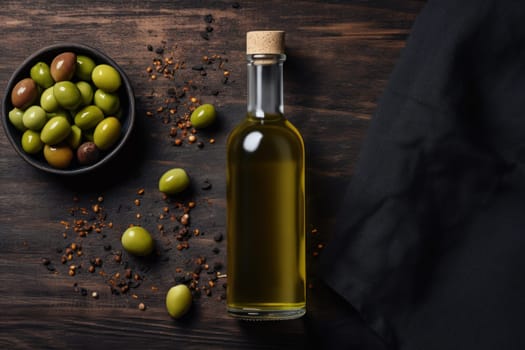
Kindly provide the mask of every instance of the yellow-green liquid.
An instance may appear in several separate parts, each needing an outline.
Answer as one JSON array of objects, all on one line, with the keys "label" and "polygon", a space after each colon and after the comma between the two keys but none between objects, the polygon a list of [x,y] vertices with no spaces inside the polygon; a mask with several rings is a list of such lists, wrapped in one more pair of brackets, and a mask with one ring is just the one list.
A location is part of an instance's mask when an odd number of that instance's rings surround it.
[{"label": "yellow-green liquid", "polygon": [[268,120],[249,117],[231,133],[228,142],[227,189],[228,213],[228,275],[227,300],[229,313],[236,317],[251,319],[282,319],[301,317],[305,312],[306,299],[305,262],[305,201],[304,178],[304,145],[299,133],[285,118],[279,117]]}]

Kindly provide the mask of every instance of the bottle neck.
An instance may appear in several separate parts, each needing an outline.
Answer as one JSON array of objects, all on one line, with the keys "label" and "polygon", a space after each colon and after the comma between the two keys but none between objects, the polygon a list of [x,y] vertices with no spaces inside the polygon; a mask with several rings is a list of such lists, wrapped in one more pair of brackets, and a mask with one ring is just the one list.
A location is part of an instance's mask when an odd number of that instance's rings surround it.
[{"label": "bottle neck", "polygon": [[266,119],[275,118],[280,118],[284,115],[283,98],[283,64],[286,58],[284,54],[280,55],[272,54],[256,54],[247,56],[248,78],[248,103],[247,108],[249,116]]}]

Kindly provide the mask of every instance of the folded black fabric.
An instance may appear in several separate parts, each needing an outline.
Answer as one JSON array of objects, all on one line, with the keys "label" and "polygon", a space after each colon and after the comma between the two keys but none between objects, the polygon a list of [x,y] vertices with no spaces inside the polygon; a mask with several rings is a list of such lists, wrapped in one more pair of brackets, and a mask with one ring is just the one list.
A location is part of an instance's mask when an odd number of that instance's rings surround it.
[{"label": "folded black fabric", "polygon": [[326,283],[351,304],[392,349],[525,349],[525,101],[525,2],[510,0],[430,0],[416,20],[409,39],[374,115],[336,225],[336,231],[321,258]]}]

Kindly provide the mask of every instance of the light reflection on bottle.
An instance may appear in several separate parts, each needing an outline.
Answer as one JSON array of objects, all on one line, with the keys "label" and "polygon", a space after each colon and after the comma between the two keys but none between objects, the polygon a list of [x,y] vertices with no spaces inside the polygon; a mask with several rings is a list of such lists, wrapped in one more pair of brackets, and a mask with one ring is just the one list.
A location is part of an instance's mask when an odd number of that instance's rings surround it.
[{"label": "light reflection on bottle", "polygon": [[258,131],[255,131],[251,132],[247,135],[246,136],[243,142],[243,148],[248,152],[252,152],[256,151],[263,137],[262,133]]}]

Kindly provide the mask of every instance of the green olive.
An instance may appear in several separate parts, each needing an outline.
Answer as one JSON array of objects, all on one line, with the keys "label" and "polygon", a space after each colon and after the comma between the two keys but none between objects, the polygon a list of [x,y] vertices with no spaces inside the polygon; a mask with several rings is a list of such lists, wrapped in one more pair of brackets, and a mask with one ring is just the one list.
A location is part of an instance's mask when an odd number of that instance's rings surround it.
[{"label": "green olive", "polygon": [[14,127],[20,131],[24,131],[27,129],[23,123],[23,117],[24,111],[18,108],[15,107],[9,111],[8,117],[10,121]]},{"label": "green olive", "polygon": [[47,120],[46,113],[44,109],[39,106],[35,105],[30,107],[24,112],[22,120],[25,127],[34,131],[40,131],[45,124]]},{"label": "green olive", "polygon": [[91,78],[92,72],[95,66],[95,62],[90,57],[82,55],[77,55],[76,62],[76,69],[75,74],[80,80],[87,81],[91,81]]},{"label": "green olive", "polygon": [[210,125],[215,121],[216,117],[216,111],[213,105],[209,104],[203,104],[195,109],[192,113],[190,119],[193,127],[197,128],[204,128]]},{"label": "green olive", "polygon": [[88,130],[93,128],[104,119],[104,115],[101,109],[94,105],[90,105],[83,108],[75,114],[74,122],[80,129],[84,130]]},{"label": "green olive", "polygon": [[174,318],[179,318],[185,315],[189,310],[192,304],[192,295],[190,290],[185,284],[180,284],[175,286],[171,287],[166,295],[166,307],[169,315]]},{"label": "green olive", "polygon": [[57,116],[50,119],[44,126],[41,131],[40,137],[42,141],[46,144],[50,145],[54,145],[59,143],[66,139],[71,131],[71,127],[68,121],[65,117],[61,116]]},{"label": "green olive", "polygon": [[121,129],[121,125],[119,120],[115,117],[107,117],[98,124],[95,128],[93,136],[93,140],[97,147],[102,150],[106,150],[112,147],[120,137]]},{"label": "green olive", "polygon": [[179,193],[186,189],[189,185],[190,181],[189,177],[184,169],[180,168],[174,168],[167,171],[160,177],[158,185],[159,190],[164,193],[171,195]]},{"label": "green olive", "polygon": [[11,101],[14,107],[24,110],[34,103],[38,98],[39,91],[37,85],[33,79],[29,78],[24,78],[17,83],[14,87],[11,93]]},{"label": "green olive", "polygon": [[39,152],[43,149],[44,145],[40,138],[40,134],[38,132],[31,130],[26,130],[22,135],[21,139],[21,143],[23,150],[27,153],[31,154],[35,154]]},{"label": "green olive", "polygon": [[101,89],[97,89],[94,95],[94,104],[100,108],[104,113],[106,115],[115,115],[119,111],[120,107],[120,100],[118,94],[114,93],[105,92],[105,91]]},{"label": "green olive", "polygon": [[43,153],[46,160],[52,167],[60,169],[65,169],[70,165],[73,158],[73,152],[69,146],[63,144],[54,146],[49,145],[45,144]]},{"label": "green olive", "polygon": [[76,66],[76,54],[72,52],[65,52],[56,56],[52,61],[50,67],[50,73],[55,82],[66,81],[70,81],[73,77],[75,72]]},{"label": "green olive", "polygon": [[121,84],[121,78],[119,72],[113,67],[109,65],[105,64],[100,64],[95,67],[92,72],[92,80],[96,87],[101,89],[107,92],[113,92],[117,91]]},{"label": "green olive", "polygon": [[67,144],[73,149],[77,149],[80,145],[82,140],[82,136],[83,134],[81,129],[77,126],[76,125],[72,125],[71,127],[71,131],[68,136],[66,140]]},{"label": "green olive", "polygon": [[82,106],[86,106],[92,104],[94,95],[92,87],[90,84],[84,81],[80,81],[76,83],[76,85],[81,94]]},{"label": "green olive", "polygon": [[80,92],[74,82],[68,81],[61,81],[56,83],[53,87],[53,92],[56,99],[59,104],[64,108],[71,110],[78,108],[82,102],[82,97]]},{"label": "green olive", "polygon": [[121,238],[121,242],[124,249],[131,254],[139,256],[145,256],[150,255],[154,248],[154,243],[153,239],[150,234],[147,230],[140,226],[132,226],[125,230]]},{"label": "green olive", "polygon": [[55,112],[60,109],[60,106],[57,101],[54,95],[54,88],[51,86],[43,91],[40,98],[40,106],[47,112]]},{"label": "green olive", "polygon": [[30,77],[40,86],[45,89],[50,87],[55,83],[50,73],[50,69],[47,63],[43,62],[38,62],[30,69]]}]

